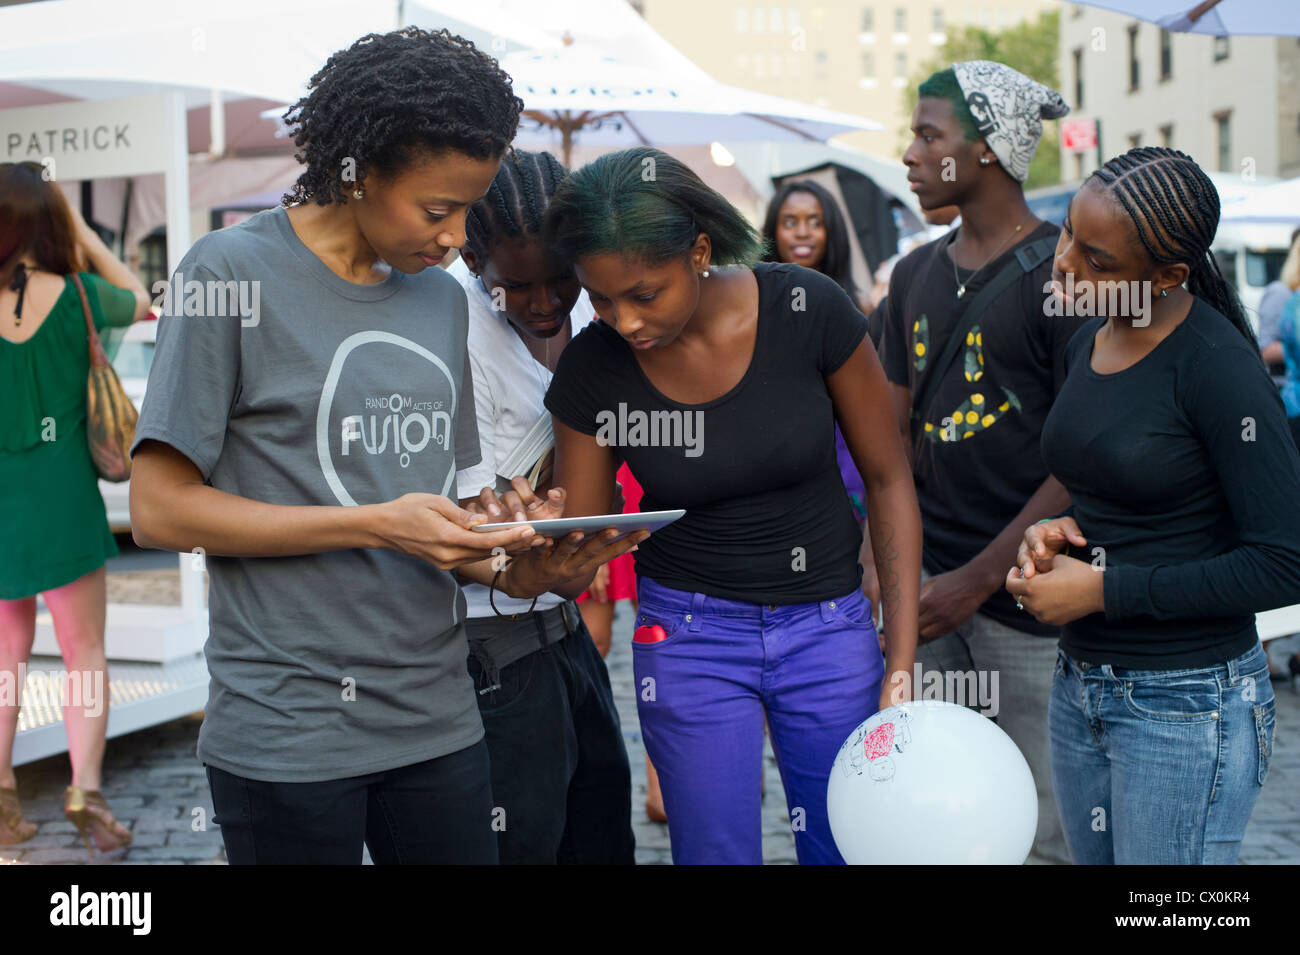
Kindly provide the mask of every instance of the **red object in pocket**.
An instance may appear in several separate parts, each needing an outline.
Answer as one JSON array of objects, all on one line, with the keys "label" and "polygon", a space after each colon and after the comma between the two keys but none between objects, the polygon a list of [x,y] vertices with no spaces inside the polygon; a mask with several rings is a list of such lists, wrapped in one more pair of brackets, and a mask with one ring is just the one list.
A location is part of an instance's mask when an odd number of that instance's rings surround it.
[{"label": "red object in pocket", "polygon": [[657,624],[639,627],[634,632],[634,643],[655,643],[667,639],[667,633],[661,626]]}]

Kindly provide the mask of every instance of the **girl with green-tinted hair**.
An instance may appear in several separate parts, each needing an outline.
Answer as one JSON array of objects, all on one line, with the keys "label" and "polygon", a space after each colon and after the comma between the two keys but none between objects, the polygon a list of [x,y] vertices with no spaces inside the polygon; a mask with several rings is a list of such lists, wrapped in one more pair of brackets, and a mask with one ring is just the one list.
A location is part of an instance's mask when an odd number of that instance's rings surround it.
[{"label": "girl with green-tinted hair", "polygon": [[[756,262],[762,246],[755,228],[685,165],[661,151],[640,147],[605,156],[570,175],[553,197],[542,232],[551,252],[572,264],[600,319],[576,335],[561,357],[545,403],[555,419],[556,483],[567,490],[566,517],[609,512],[615,470],[625,461],[644,489],[642,511],[684,508],[687,514],[641,543],[636,554],[639,608],[633,648],[640,718],[648,754],[659,771],[676,863],[761,863],[760,793],[763,723],[766,714],[792,814],[805,822],[794,834],[801,862],[841,862],[828,827],[825,795],[830,768],[843,741],[879,708],[908,698],[916,638],[921,546],[919,512],[883,373],[867,335],[865,318],[834,280],[798,265]],[[835,426],[838,422],[865,481],[872,533],[888,640],[887,661],[881,655],[870,603],[861,593],[860,534],[835,461]]]}]

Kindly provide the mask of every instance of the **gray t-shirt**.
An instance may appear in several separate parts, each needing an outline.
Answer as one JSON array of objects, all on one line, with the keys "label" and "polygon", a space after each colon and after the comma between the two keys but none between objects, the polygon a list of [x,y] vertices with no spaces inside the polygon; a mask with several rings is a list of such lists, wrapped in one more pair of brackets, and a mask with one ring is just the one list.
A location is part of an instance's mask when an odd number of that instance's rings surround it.
[{"label": "gray t-shirt", "polygon": [[[455,496],[455,472],[481,460],[467,350],[467,303],[459,283],[436,267],[411,276],[395,271],[382,283],[361,286],[338,277],[298,239],[283,208],[200,238],[178,266],[158,330],[157,346],[134,444],[155,438],[186,454],[212,487],[258,501],[287,505],[360,505],[383,502],[413,491]],[[210,634],[204,650],[212,682],[197,752],[202,762],[241,776],[266,781],[309,782],[349,777],[411,764],[463,749],[483,738],[483,728],[466,668],[465,601],[450,573],[391,550],[356,549],[284,558],[206,557],[210,580]]]}]

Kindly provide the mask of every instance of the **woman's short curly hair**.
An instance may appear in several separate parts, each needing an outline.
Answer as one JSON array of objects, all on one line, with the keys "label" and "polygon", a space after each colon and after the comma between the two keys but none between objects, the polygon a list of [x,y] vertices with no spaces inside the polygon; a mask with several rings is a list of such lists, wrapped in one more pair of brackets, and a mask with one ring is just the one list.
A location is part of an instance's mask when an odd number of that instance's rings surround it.
[{"label": "woman's short curly hair", "polygon": [[312,200],[321,205],[346,201],[355,183],[373,170],[390,179],[420,153],[454,150],[483,160],[502,156],[514,137],[523,103],[513,92],[511,80],[494,59],[467,40],[443,30],[431,32],[412,26],[390,33],[365,35],[346,50],[336,52],[312,78],[309,93],[287,111],[283,117],[293,134],[298,160],[306,167],[283,201],[286,205]]}]

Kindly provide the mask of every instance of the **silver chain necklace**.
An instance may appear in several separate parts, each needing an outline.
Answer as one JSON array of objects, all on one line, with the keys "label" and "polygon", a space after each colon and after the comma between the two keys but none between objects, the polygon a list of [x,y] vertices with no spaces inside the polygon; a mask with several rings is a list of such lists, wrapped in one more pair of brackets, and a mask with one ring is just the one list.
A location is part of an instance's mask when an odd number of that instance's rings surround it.
[{"label": "silver chain necklace", "polygon": [[1034,215],[1031,209],[1025,218],[1003,241],[987,259],[984,263],[968,276],[967,280],[963,283],[959,276],[955,255],[951,256],[954,272],[954,279],[958,287],[956,294],[959,300],[965,293],[968,285],[982,269],[990,263],[1002,250],[1011,239],[1022,230],[1023,226]]}]

